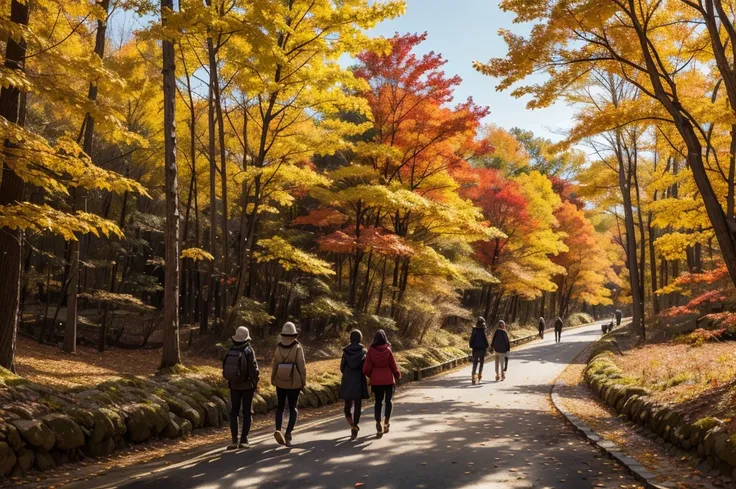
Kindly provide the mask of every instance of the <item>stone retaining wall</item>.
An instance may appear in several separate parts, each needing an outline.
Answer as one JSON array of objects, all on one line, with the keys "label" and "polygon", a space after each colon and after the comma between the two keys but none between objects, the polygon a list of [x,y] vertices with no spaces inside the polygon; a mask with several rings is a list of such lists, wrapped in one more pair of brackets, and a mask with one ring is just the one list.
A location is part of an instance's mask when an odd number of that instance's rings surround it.
[{"label": "stone retaining wall", "polygon": [[[206,427],[220,427],[229,420],[230,398],[226,383],[220,378],[212,378],[184,369],[179,372],[161,374],[145,379],[130,377],[100,384],[92,389],[61,392],[42,385],[31,383],[0,368],[0,478],[22,476],[35,469],[43,471],[88,457],[102,457],[133,444],[164,438],[186,437],[194,430]],[[339,371],[312,376],[299,399],[299,407],[317,407],[338,402],[341,376]],[[404,354],[398,365],[405,379],[410,380],[415,369],[442,363],[456,357],[467,357],[467,352],[456,348],[433,348]],[[276,394],[268,379],[261,379],[259,391],[254,397],[253,410],[256,414],[265,414],[277,406]]]},{"label": "stone retaining wall", "polygon": [[622,371],[613,360],[618,347],[614,336],[608,335],[597,344],[591,356],[585,371],[585,380],[596,395],[606,404],[635,423],[648,428],[651,432],[657,435],[657,442],[675,453],[679,449],[695,453],[712,467],[724,475],[736,479],[736,434],[730,436],[721,420],[710,417],[694,420],[686,418],[676,405],[660,403],[651,398],[648,389],[625,382]]}]

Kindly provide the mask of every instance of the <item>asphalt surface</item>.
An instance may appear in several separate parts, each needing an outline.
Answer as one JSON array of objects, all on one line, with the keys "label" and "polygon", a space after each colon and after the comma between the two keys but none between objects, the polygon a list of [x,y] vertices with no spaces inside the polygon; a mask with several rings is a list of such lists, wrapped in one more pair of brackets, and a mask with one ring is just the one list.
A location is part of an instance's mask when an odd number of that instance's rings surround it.
[{"label": "asphalt surface", "polygon": [[[506,381],[496,383],[493,361],[486,361],[483,383],[471,386],[470,367],[413,385],[398,393],[395,399],[390,433],[376,440],[372,404],[364,408],[360,435],[356,441],[349,441],[349,428],[344,419],[335,419],[294,432],[293,448],[279,447],[270,435],[252,439],[252,449],[230,452],[216,451],[187,460],[165,470],[137,478],[131,473],[121,482],[108,483],[103,487],[140,488],[244,489],[287,488],[301,489],[362,487],[366,489],[481,488],[609,488],[636,487],[634,479],[575,434],[550,404],[549,394],[552,383],[585,346],[600,335],[600,324],[563,332],[562,343],[554,344],[554,334],[548,333],[544,339],[512,351]],[[79,487],[102,487],[99,481],[88,481]]]}]

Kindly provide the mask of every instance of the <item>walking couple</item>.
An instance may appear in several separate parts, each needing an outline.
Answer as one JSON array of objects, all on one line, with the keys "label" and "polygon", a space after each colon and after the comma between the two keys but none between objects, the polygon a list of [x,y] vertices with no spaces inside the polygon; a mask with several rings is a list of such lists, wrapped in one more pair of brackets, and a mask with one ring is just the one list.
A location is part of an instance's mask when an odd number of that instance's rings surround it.
[{"label": "walking couple", "polygon": [[376,434],[379,439],[390,430],[390,421],[393,405],[392,400],[396,382],[401,377],[386,334],[383,330],[377,331],[370,346],[367,350],[361,343],[363,334],[358,330],[353,330],[350,335],[350,345],[344,348],[341,363],[342,380],[340,390],[340,398],[344,400],[344,412],[347,421],[351,427],[351,441],[357,437],[359,430],[359,424],[363,400],[369,398],[366,375],[370,381],[372,391],[375,396],[374,414],[376,425]]},{"label": "walking couple", "polygon": [[[228,449],[249,448],[248,436],[251,427],[253,399],[258,386],[260,373],[248,329],[240,326],[232,338],[232,344],[223,361],[223,376],[228,382],[231,398],[230,422],[232,442]],[[271,382],[276,388],[278,403],[275,416],[275,438],[278,443],[290,447],[292,438],[292,432],[296,424],[298,416],[297,406],[300,393],[306,383],[306,365],[302,346],[297,340],[298,332],[294,323],[288,322],[283,326],[279,341],[273,357]],[[289,406],[289,418],[286,431],[282,432],[283,415],[287,401]],[[238,421],[242,411],[243,422],[241,435],[238,441]]]},{"label": "walking couple", "polygon": [[490,344],[487,335],[486,326],[486,322],[483,317],[479,317],[472,331],[469,345],[472,350],[472,384],[474,385],[482,381],[482,375],[486,353],[489,346],[492,350],[495,358],[495,363],[496,381],[505,380],[505,372],[508,366],[508,354],[510,351],[510,341],[505,322],[499,321],[498,326],[494,332]]}]

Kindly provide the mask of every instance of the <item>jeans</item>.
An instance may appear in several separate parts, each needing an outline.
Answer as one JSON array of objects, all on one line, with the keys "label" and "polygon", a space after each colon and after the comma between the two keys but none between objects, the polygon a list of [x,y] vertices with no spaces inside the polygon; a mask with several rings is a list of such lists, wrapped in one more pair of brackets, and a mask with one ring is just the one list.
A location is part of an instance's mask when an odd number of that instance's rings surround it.
[{"label": "jeans", "polygon": [[344,400],[344,413],[347,419],[348,418],[352,417],[353,425],[357,426],[360,420],[362,405],[362,399],[358,399],[356,400]]},{"label": "jeans", "polygon": [[283,389],[277,387],[277,394],[278,404],[275,416],[275,427],[277,431],[281,431],[283,420],[283,413],[288,399],[289,406],[289,418],[286,431],[286,434],[290,434],[293,430],[297,421],[298,414],[297,405],[301,389]]},{"label": "jeans", "polygon": [[392,411],[393,404],[392,403],[392,398],[394,390],[394,385],[384,385],[382,386],[372,386],[372,390],[375,396],[375,419],[377,423],[381,421],[382,406],[385,398],[385,408],[384,417],[387,422],[389,421]]},{"label": "jeans", "polygon": [[478,370],[478,374],[482,374],[483,370],[484,362],[486,351],[485,349],[472,349],[472,360],[473,364],[472,369],[472,375],[476,375],[476,367]]},{"label": "jeans", "polygon": [[230,422],[232,440],[233,444],[238,442],[238,418],[242,409],[243,424],[242,433],[240,439],[241,443],[247,443],[252,420],[251,411],[252,403],[256,389],[250,389],[248,390],[230,390],[231,401]]},{"label": "jeans", "polygon": [[561,340],[561,334],[562,330],[560,329],[555,328],[555,340],[556,342],[560,342]]}]

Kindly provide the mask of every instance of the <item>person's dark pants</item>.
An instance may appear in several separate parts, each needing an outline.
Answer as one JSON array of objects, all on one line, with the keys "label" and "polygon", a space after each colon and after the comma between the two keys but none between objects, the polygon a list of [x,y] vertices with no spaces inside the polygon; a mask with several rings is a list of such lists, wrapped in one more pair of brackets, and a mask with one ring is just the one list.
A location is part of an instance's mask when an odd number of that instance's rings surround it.
[{"label": "person's dark pants", "polygon": [[486,353],[486,349],[472,349],[472,360],[473,364],[472,369],[472,375],[476,375],[476,369],[478,374],[482,374],[483,370]]},{"label": "person's dark pants", "polygon": [[240,442],[247,443],[252,420],[251,411],[252,403],[256,389],[250,389],[248,390],[230,390],[231,401],[230,422],[232,440],[233,444],[238,442],[238,419],[242,408],[243,427]]},{"label": "person's dark pants", "polygon": [[392,398],[394,390],[394,385],[386,385],[384,386],[373,386],[372,390],[375,396],[375,418],[376,422],[381,422],[382,406],[385,399],[385,408],[384,417],[387,422],[390,418],[392,411],[393,404],[392,403]]},{"label": "person's dark pants", "polygon": [[281,431],[283,420],[283,415],[287,400],[289,405],[289,418],[286,431],[286,434],[290,434],[293,430],[297,421],[298,414],[297,405],[301,389],[285,389],[277,387],[277,394],[278,404],[275,416],[275,424],[276,431]]},{"label": "person's dark pants", "polygon": [[358,399],[356,400],[345,400],[344,411],[346,418],[352,419],[353,425],[356,426],[359,424],[361,414],[362,404],[362,399]]},{"label": "person's dark pants", "polygon": [[544,334],[544,328],[540,327],[538,329],[538,333],[541,339],[542,338],[543,340]]},{"label": "person's dark pants", "polygon": [[616,318],[616,325],[619,326],[620,326],[621,322],[621,318]]},{"label": "person's dark pants", "polygon": [[562,329],[555,328],[555,340],[556,342],[560,342],[561,341],[561,337]]}]

